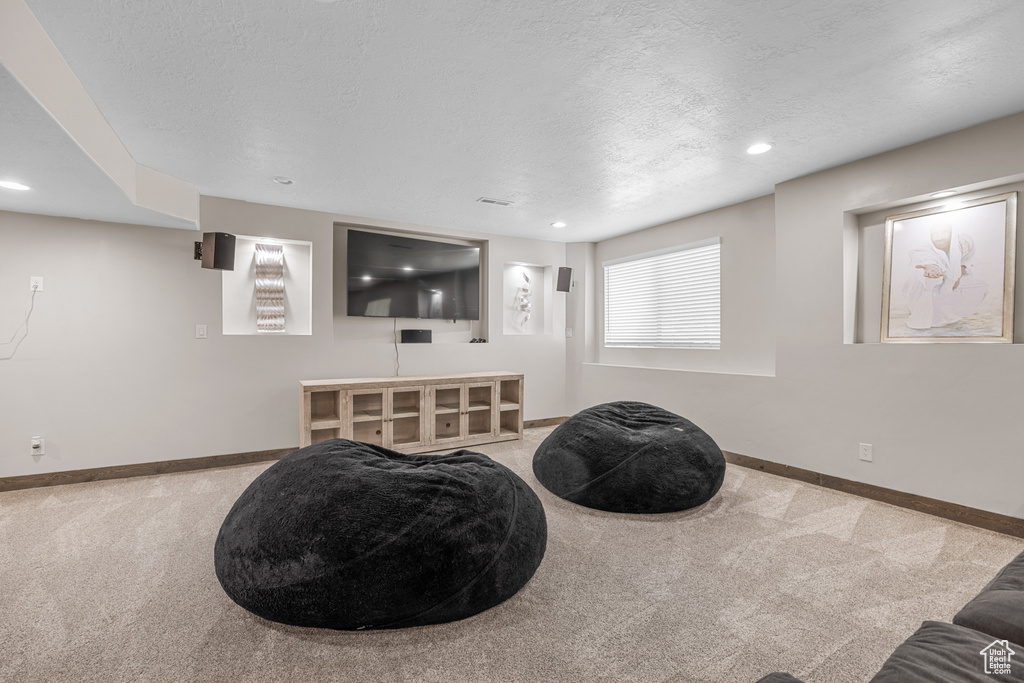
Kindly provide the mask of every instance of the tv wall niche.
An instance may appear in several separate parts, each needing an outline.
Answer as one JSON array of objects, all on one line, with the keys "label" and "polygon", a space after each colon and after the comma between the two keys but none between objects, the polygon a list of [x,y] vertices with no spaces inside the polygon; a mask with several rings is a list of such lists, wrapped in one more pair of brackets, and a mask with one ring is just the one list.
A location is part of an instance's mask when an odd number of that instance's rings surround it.
[{"label": "tv wall niche", "polygon": [[480,296],[480,246],[351,229],[347,233],[347,315],[369,317],[466,320],[479,320]]},{"label": "tv wall niche", "polygon": [[336,223],[334,227],[333,284],[334,337],[339,341],[394,341],[396,329],[431,329],[434,343],[463,342],[487,336],[488,244],[487,240],[471,240],[440,234],[380,228],[374,226]]}]

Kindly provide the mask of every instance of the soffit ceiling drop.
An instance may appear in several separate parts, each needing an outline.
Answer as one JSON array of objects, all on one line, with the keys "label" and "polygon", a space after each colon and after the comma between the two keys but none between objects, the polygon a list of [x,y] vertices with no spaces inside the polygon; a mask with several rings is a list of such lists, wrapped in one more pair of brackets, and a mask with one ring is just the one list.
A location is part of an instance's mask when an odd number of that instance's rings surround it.
[{"label": "soffit ceiling drop", "polygon": [[195,224],[169,215],[134,205],[128,198],[4,67],[0,66],[0,100],[3,104],[0,119],[0,179],[18,180],[32,189],[25,192],[0,191],[0,210],[164,227],[195,228]]},{"label": "soffit ceiling drop", "polygon": [[[369,0],[328,4],[309,0],[28,0],[28,5],[137,162],[195,184],[202,194],[455,229],[569,241],[603,239],[772,192],[778,182],[1024,110],[1024,88],[1017,72],[1024,59],[1024,3],[1014,0],[967,3],[957,0],[768,1],[737,4],[720,0],[568,3],[532,2],[421,3]],[[756,158],[744,153],[751,142],[774,141],[776,149]],[[514,200],[508,208],[476,202],[481,196]],[[291,187],[270,182],[275,175],[292,178]],[[563,230],[549,227],[557,219],[569,223]]]}]

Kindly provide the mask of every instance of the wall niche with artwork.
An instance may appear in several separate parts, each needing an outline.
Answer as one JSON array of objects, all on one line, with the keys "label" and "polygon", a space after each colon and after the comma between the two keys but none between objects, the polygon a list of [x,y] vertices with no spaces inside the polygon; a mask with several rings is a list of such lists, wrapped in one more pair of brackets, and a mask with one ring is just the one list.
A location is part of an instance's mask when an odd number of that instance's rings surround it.
[{"label": "wall niche with artwork", "polygon": [[1022,240],[1016,238],[1020,194],[1024,189],[1024,182],[998,186],[860,213],[847,213],[844,239],[845,311],[844,342],[914,344],[943,343],[1024,343],[1024,310],[1024,283],[1015,275],[1016,263],[1023,263]]},{"label": "wall niche with artwork", "polygon": [[312,334],[312,242],[236,235],[234,271],[222,271],[223,335],[256,335],[267,336]]},{"label": "wall niche with artwork", "polygon": [[503,274],[503,326],[502,330],[504,335],[543,335],[552,333],[551,301],[553,294],[553,267],[519,262],[504,263]]}]

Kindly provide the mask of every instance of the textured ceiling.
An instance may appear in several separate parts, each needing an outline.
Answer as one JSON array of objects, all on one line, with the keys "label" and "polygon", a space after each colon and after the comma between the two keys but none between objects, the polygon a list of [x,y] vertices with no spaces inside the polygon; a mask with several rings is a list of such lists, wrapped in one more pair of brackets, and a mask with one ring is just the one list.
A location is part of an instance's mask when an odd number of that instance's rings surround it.
[{"label": "textured ceiling", "polygon": [[[137,162],[196,184],[202,194],[464,230],[570,241],[602,239],[769,193],[778,182],[1023,110],[1024,3],[1019,0],[861,0],[857,1],[783,0],[530,1],[419,3],[403,1],[213,0],[27,0],[29,6]],[[766,138],[778,148],[757,158],[744,154],[747,145]],[[474,202],[480,196],[514,200],[505,208]],[[288,188],[269,181],[275,175],[295,179]],[[559,231],[548,226],[556,219],[570,224]]]},{"label": "textured ceiling", "polygon": [[20,85],[4,67],[0,67],[0,180],[16,180],[31,187],[33,191],[27,192],[0,189],[0,210],[28,213],[76,217],[97,220],[167,227],[194,228],[194,224],[134,205],[110,179]]}]

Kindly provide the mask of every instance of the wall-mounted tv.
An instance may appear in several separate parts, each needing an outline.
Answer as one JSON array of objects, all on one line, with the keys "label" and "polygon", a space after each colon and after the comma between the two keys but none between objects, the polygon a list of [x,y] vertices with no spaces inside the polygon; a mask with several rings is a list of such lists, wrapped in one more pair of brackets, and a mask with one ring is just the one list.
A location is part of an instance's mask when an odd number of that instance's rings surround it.
[{"label": "wall-mounted tv", "polygon": [[347,316],[478,320],[480,293],[480,248],[476,246],[348,229],[347,243]]}]

